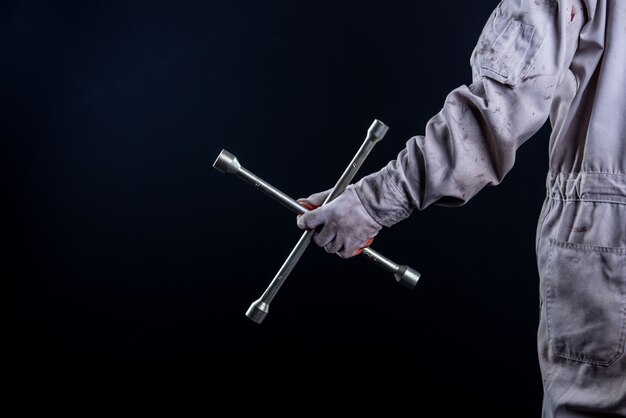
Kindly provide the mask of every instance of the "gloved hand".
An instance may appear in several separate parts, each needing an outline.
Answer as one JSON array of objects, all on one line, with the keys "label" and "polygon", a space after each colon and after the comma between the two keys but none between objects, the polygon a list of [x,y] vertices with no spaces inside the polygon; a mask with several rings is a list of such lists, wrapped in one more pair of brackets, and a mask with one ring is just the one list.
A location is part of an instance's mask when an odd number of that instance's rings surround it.
[{"label": "gloved hand", "polygon": [[302,229],[317,229],[312,241],[330,253],[336,253],[343,258],[348,258],[358,254],[366,247],[370,245],[382,226],[373,219],[366,210],[352,185],[348,187],[343,193],[331,202],[321,207],[315,209],[322,204],[330,192],[330,190],[314,194],[305,199],[299,199],[298,202],[309,209],[313,210],[298,217],[297,224]]}]

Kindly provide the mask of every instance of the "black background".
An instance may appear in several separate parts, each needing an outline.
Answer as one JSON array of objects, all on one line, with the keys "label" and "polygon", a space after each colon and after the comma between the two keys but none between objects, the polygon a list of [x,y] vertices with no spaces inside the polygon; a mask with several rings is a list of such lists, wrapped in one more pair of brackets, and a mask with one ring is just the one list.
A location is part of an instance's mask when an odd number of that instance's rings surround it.
[{"label": "black background", "polygon": [[534,240],[535,225],[544,194],[548,130],[544,129],[518,151],[518,163],[499,188],[487,188],[462,208],[432,207],[379,234],[374,247],[395,260],[418,268],[424,276],[412,292],[398,286],[390,275],[358,257],[346,261],[311,247],[273,303],[269,317],[260,327],[243,316],[250,302],[260,295],[300,235],[294,215],[240,181],[210,168],[222,147],[236,154],[244,166],[296,198],[331,187],[356,151],[374,117],[388,124],[391,130],[366,161],[358,177],[381,168],[400,151],[411,136],[423,134],[426,121],[439,111],[449,90],[471,82],[469,58],[483,25],[498,1],[465,2],[369,1],[332,2],[236,1],[75,2],[3,2],[0,11],[2,149],[5,190],[6,296],[6,369],[21,389],[42,381],[50,390],[71,383],[157,385],[168,387],[202,387],[229,380],[228,390],[244,395],[277,379],[283,389],[321,380],[324,388],[356,387],[404,392],[399,398],[417,412],[431,407],[503,410],[501,416],[539,416],[541,389],[535,346],[538,304]]}]

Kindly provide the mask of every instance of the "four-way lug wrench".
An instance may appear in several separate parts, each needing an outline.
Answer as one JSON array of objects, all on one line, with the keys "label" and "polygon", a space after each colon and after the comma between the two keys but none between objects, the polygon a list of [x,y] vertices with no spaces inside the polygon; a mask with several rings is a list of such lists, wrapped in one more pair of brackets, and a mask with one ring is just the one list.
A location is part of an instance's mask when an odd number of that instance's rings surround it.
[{"label": "four-way lug wrench", "polygon": [[[221,172],[235,175],[265,194],[271,197],[295,213],[301,214],[309,211],[299,204],[292,198],[243,167],[235,156],[223,149],[212,166]],[[269,310],[269,305],[288,276],[293,269],[308,246],[314,234],[314,230],[307,230],[302,235],[300,239],[270,284],[260,298],[252,303],[246,314],[252,320],[257,323],[262,323]],[[375,144],[383,138],[388,129],[386,125],[376,119],[368,130],[366,139],[322,205],[331,201],[342,193],[349,184]],[[395,263],[372,249],[368,247],[363,249],[362,253],[379,266],[392,273],[398,282],[409,288],[413,288],[420,277],[420,273],[408,266]]]}]

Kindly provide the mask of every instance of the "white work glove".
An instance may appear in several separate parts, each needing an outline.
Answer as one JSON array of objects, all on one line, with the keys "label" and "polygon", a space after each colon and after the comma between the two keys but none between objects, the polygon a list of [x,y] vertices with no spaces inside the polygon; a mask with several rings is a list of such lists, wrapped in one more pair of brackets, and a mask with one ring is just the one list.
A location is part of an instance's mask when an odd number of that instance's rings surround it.
[{"label": "white work glove", "polygon": [[314,194],[305,199],[299,199],[298,203],[312,210],[297,217],[297,225],[302,229],[317,229],[313,239],[317,246],[324,247],[328,253],[336,253],[343,258],[348,258],[361,253],[362,249],[370,245],[382,226],[372,218],[363,205],[353,186],[349,186],[342,194],[330,203],[320,207],[329,194],[330,190]]}]

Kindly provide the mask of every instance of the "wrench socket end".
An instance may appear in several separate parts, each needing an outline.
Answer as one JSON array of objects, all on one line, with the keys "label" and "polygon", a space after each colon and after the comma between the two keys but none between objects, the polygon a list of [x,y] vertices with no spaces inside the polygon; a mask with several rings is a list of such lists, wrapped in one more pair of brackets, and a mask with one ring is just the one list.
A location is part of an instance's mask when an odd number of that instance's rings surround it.
[{"label": "wrench socket end", "polygon": [[241,165],[235,156],[231,153],[223,149],[220,153],[217,158],[213,164],[213,167],[222,173],[227,174],[237,174],[241,168]]},{"label": "wrench socket end", "polygon": [[421,275],[419,272],[408,266],[402,264],[394,275],[396,281],[409,289],[413,289],[417,283]]},{"label": "wrench socket end", "polygon": [[367,132],[367,140],[371,142],[376,143],[383,139],[389,128],[389,127],[382,122],[376,118],[369,128]]},{"label": "wrench socket end", "polygon": [[269,310],[269,304],[266,303],[260,300],[256,300],[251,304],[246,313],[246,316],[257,324],[261,324],[267,315]]}]

